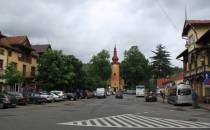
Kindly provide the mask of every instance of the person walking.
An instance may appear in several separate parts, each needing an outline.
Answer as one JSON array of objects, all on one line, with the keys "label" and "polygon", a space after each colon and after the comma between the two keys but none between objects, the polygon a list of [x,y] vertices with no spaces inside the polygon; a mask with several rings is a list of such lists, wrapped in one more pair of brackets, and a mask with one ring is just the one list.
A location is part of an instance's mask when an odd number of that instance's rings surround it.
[{"label": "person walking", "polygon": [[165,103],[165,93],[161,91],[160,90],[160,94],[162,98],[162,103]]},{"label": "person walking", "polygon": [[193,91],[192,94],[192,102],[193,100],[192,106],[193,108],[197,108],[197,95],[195,91]]}]

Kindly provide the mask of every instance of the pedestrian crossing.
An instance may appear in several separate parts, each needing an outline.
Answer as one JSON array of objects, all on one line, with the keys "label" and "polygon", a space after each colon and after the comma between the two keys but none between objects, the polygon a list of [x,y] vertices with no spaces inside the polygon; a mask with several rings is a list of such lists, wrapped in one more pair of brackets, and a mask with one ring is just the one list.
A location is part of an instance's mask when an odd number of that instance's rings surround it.
[{"label": "pedestrian crossing", "polygon": [[128,128],[210,128],[210,123],[198,122],[186,121],[180,120],[168,119],[153,117],[143,116],[139,114],[122,114],[124,115],[120,115],[105,117],[97,118],[85,120],[68,122],[64,123],[57,123],[61,125],[80,126],[99,127],[109,127]]}]

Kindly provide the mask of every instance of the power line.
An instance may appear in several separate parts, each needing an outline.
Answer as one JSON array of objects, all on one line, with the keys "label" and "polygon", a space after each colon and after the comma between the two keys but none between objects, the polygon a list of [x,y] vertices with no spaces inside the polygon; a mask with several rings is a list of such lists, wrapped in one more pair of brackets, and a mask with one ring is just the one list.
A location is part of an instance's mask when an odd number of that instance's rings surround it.
[{"label": "power line", "polygon": [[160,2],[159,0],[156,0],[158,6],[166,17],[167,19],[171,24],[176,31],[179,32],[177,27],[173,20],[171,18],[168,14],[166,10],[165,10],[163,6]]}]

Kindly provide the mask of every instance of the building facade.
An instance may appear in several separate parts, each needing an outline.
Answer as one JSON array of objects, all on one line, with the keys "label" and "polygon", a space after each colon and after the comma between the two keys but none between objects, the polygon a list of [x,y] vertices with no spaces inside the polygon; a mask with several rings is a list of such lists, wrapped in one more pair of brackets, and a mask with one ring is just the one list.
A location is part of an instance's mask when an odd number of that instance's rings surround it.
[{"label": "building facade", "polygon": [[185,47],[187,48],[176,58],[184,57],[183,58],[184,78],[185,82],[189,83],[192,87],[192,89],[197,93],[200,102],[206,102],[207,97],[210,96],[210,20],[186,20],[184,24],[184,26],[182,36],[186,41]]},{"label": "building facade", "polygon": [[[11,64],[15,66],[16,70],[20,72],[21,73],[23,78],[22,81],[24,81],[20,84],[15,84],[15,86],[6,86],[5,84],[5,80],[3,79],[1,79],[1,86],[0,91],[15,91],[19,92],[28,91],[32,91],[33,88],[34,90],[35,84],[35,77],[37,69],[37,59],[38,55],[36,54],[29,41],[27,37],[28,36],[2,36],[0,39],[0,63],[1,71],[3,74],[5,70],[8,65]],[[2,63],[2,67],[1,65]]]},{"label": "building facade", "polygon": [[114,54],[112,58],[111,69],[111,76],[110,83],[111,91],[116,91],[123,90],[124,83],[120,76],[120,64],[118,60],[119,60],[118,55],[117,57],[117,52],[116,45],[114,49]]}]

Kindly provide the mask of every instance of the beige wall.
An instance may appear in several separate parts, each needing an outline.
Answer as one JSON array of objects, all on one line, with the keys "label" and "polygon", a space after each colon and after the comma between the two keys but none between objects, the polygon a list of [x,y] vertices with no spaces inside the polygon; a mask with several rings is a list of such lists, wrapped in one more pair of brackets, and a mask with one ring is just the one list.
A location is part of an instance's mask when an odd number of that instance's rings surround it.
[{"label": "beige wall", "polygon": [[1,48],[0,46],[1,51],[2,49],[4,53],[3,56],[1,53],[0,55],[0,59],[4,60],[3,61],[3,70],[5,70],[7,65],[7,59],[8,53],[6,49],[5,48]]},{"label": "beige wall", "polygon": [[18,57],[22,54],[14,51],[12,51],[12,55],[10,56],[8,56],[8,63],[12,63],[13,62],[17,63],[17,70],[21,72],[22,74],[23,70],[23,65],[26,65],[26,77],[30,77],[31,75],[31,67],[36,67],[37,69],[37,62],[36,58],[32,58],[32,62],[30,63],[24,62],[19,60]]},{"label": "beige wall", "polygon": [[120,76],[119,65],[117,64],[113,64],[111,67],[112,72],[111,77],[111,85],[112,89],[113,87],[119,89],[120,85]]}]

